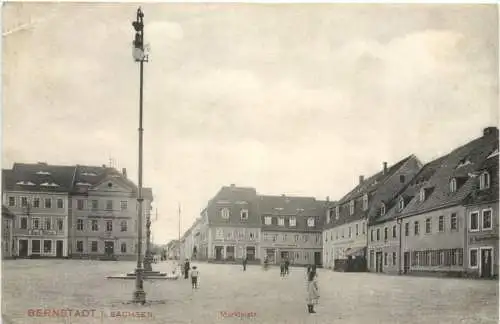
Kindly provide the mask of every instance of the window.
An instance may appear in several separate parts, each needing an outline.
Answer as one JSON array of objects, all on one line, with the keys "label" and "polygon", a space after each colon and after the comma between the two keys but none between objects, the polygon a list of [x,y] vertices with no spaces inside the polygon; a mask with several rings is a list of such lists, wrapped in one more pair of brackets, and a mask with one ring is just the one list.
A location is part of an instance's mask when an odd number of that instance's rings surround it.
[{"label": "window", "polygon": [[397,237],[397,226],[395,225],[393,225],[392,230],[392,237],[395,238]]},{"label": "window", "polygon": [[64,224],[64,220],[62,219],[58,219],[57,222],[58,229],[59,231],[63,231]]},{"label": "window", "polygon": [[393,265],[397,265],[397,257],[396,252],[393,252],[392,255],[392,263]]},{"label": "window", "polygon": [[449,184],[450,190],[451,194],[452,193],[456,192],[457,188],[457,182],[455,178],[451,179],[451,180]]},{"label": "window", "polygon": [[368,196],[366,193],[363,197],[363,209],[364,211],[368,210]]},{"label": "window", "polygon": [[342,228],[341,235],[342,238],[345,238],[345,233],[344,232],[345,228]]},{"label": "window", "polygon": [[386,226],[384,229],[384,241],[387,241],[388,237],[388,229]]},{"label": "window", "polygon": [[26,197],[21,197],[21,206],[23,207],[27,207],[28,205],[28,198]]},{"label": "window", "polygon": [[223,208],[222,210],[221,208],[220,214],[223,219],[229,219],[230,215],[230,212],[228,208]]},{"label": "window", "polygon": [[99,229],[98,224],[98,220],[91,220],[91,225],[92,231],[98,231]]},{"label": "window", "polygon": [[330,218],[331,214],[331,210],[329,209],[328,208],[326,215],[326,222],[329,223],[330,223],[331,219]]},{"label": "window", "polygon": [[122,220],[120,224],[121,230],[121,232],[126,232],[127,230],[127,222],[126,220]]},{"label": "window", "polygon": [[287,238],[287,234],[283,234],[282,237],[282,241],[286,241]]},{"label": "window", "polygon": [[356,236],[360,235],[359,234],[359,224],[356,224],[355,227],[356,232]]},{"label": "window", "polygon": [[32,221],[32,229],[40,229],[40,218],[33,218]]},{"label": "window", "polygon": [[350,215],[353,215],[354,213],[354,200],[351,200],[349,203],[349,211]]},{"label": "window", "polygon": [[272,217],[268,216],[267,215],[264,219],[265,223],[265,225],[271,225],[272,223]]},{"label": "window", "polygon": [[91,244],[91,252],[97,252],[98,250],[98,242],[96,241],[92,241]]},{"label": "window", "polygon": [[381,208],[381,212],[380,210],[381,216],[384,216],[386,212],[386,208],[384,203],[382,203]]},{"label": "window", "polygon": [[303,239],[305,243],[306,242],[308,241],[308,235],[303,235]]},{"label": "window", "polygon": [[63,199],[59,198],[57,200],[57,208],[60,209],[64,208],[64,204]]},{"label": "window", "polygon": [[106,220],[106,232],[112,232],[113,228],[113,224],[111,220]]},{"label": "window", "polygon": [[44,240],[44,253],[51,253],[52,251],[52,241],[50,240]]},{"label": "window", "polygon": [[296,243],[299,239],[299,235],[295,235],[294,238],[294,239]]},{"label": "window", "polygon": [[376,240],[379,241],[380,239],[380,229],[379,227],[376,231]]},{"label": "window", "polygon": [[315,219],[313,217],[309,217],[307,221],[308,227],[314,227],[315,225]]},{"label": "window", "polygon": [[470,214],[470,230],[473,231],[478,231],[479,229],[479,212],[473,212],[471,213]]},{"label": "window", "polygon": [[290,217],[289,222],[289,226],[291,227],[295,227],[296,225],[296,218],[294,217]]},{"label": "window", "polygon": [[469,266],[470,268],[474,268],[478,267],[478,249],[474,248],[472,249],[470,249],[469,254],[470,255],[469,260]]},{"label": "window", "polygon": [[21,217],[20,222],[20,229],[27,229],[28,225],[28,221],[27,217]]},{"label": "window", "polygon": [[91,208],[93,212],[94,211],[98,210],[98,200],[92,200],[91,204]]},{"label": "window", "polygon": [[240,216],[242,220],[248,220],[248,210],[244,209],[240,211]]},{"label": "window", "polygon": [[280,226],[284,226],[284,217],[279,217],[278,220],[278,225]]},{"label": "window", "polygon": [[425,196],[425,190],[423,187],[420,191],[420,197],[419,197],[421,202],[422,202],[424,201],[426,197]]},{"label": "window", "polygon": [[405,181],[405,175],[400,175],[400,183],[404,183]]},{"label": "window", "polygon": [[44,207],[47,208],[52,208],[52,202],[51,198],[45,198],[44,203]]},{"label": "window", "polygon": [[349,226],[348,231],[349,238],[352,238],[352,228],[350,227]]},{"label": "window", "polygon": [[33,199],[33,207],[36,208],[40,208],[40,198],[37,197]]},{"label": "window", "polygon": [[127,247],[126,243],[121,243],[121,253],[126,253],[127,251]]},{"label": "window", "polygon": [[113,201],[111,200],[107,200],[106,203],[106,210],[108,211],[112,211],[113,209]]},{"label": "window", "polygon": [[83,231],[84,226],[83,219],[78,219],[77,222],[77,230],[82,231]]},{"label": "window", "polygon": [[9,197],[9,206],[12,207],[16,205],[16,201],[15,197]]},{"label": "window", "polygon": [[77,202],[77,209],[79,210],[83,210],[84,208],[84,200],[80,199],[78,199]]},{"label": "window", "polygon": [[77,252],[81,252],[79,253],[83,252],[83,241],[78,241],[77,240],[76,245]]},{"label": "window", "polygon": [[370,235],[372,243],[374,240],[374,231],[372,228]]},{"label": "window", "polygon": [[490,186],[490,176],[488,172],[483,172],[480,177],[480,189],[488,189]]},{"label": "window", "polygon": [[46,218],[45,221],[44,228],[47,230],[51,230],[51,220],[50,218]]},{"label": "window", "polygon": [[363,222],[362,225],[362,234],[365,234],[366,230],[366,223]]},{"label": "window", "polygon": [[128,209],[128,201],[121,201],[120,204],[121,210],[123,211]]},{"label": "window", "polygon": [[224,234],[223,229],[219,228],[216,228],[216,234],[215,232],[216,240],[222,240],[224,238]]},{"label": "window", "polygon": [[444,216],[439,216],[438,223],[438,231],[440,232],[444,232]]},{"label": "window", "polygon": [[401,211],[403,210],[405,206],[404,205],[404,198],[402,197],[400,197],[398,203],[398,210]]},{"label": "window", "polygon": [[388,253],[384,253],[384,265],[387,266],[388,264]]},{"label": "window", "polygon": [[452,213],[451,215],[450,222],[450,226],[451,230],[458,230],[457,216],[456,213]]},{"label": "window", "polygon": [[336,207],[336,210],[335,214],[336,220],[338,220],[340,215],[340,207],[338,204]]},{"label": "window", "polygon": [[409,228],[410,224],[408,221],[406,224],[405,222],[405,236],[409,236],[409,232],[410,232]]},{"label": "window", "polygon": [[414,235],[419,235],[419,223],[420,222],[416,221],[414,223]]},{"label": "window", "polygon": [[431,218],[427,218],[426,221],[426,231],[427,235],[429,233],[431,233]]},{"label": "window", "polygon": [[491,209],[487,209],[482,211],[482,229],[485,230],[492,229],[492,211]]}]

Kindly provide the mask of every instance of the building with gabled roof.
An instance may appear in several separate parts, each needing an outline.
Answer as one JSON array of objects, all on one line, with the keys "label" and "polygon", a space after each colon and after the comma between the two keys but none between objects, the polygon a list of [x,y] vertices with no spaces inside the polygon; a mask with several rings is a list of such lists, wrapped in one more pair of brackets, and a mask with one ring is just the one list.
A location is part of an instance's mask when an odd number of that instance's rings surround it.
[{"label": "building with gabled roof", "polygon": [[367,228],[367,221],[376,216],[381,203],[391,200],[419,171],[423,165],[413,154],[389,167],[384,161],[382,170],[365,180],[364,176],[360,176],[358,185],[343,197],[329,209],[323,232],[323,255],[326,267],[341,271],[361,271],[366,269],[367,247],[368,243]]},{"label": "building with gabled roof", "polygon": [[2,259],[6,259],[14,257],[13,250],[14,245],[13,230],[15,216],[5,205],[2,205]]},{"label": "building with gabled roof", "polygon": [[260,255],[266,257],[270,263],[279,263],[284,260],[288,260],[291,264],[300,265],[314,264],[318,266],[322,266],[322,245],[321,234],[325,219],[326,201],[319,201],[312,197],[303,197],[283,195],[279,196],[261,195],[258,200],[259,210],[262,225],[261,230],[260,251]]}]

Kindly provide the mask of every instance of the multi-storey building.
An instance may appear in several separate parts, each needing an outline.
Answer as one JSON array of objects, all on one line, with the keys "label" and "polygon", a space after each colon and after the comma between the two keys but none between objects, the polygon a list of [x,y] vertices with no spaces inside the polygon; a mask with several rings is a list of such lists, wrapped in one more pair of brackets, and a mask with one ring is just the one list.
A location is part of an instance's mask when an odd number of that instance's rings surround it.
[{"label": "multi-storey building", "polygon": [[21,257],[67,257],[69,237],[68,194],[71,190],[75,167],[47,165],[46,163],[30,164],[15,163],[11,170],[3,170],[3,200],[7,206],[16,216],[14,227],[14,255]]},{"label": "multi-storey building", "polygon": [[200,246],[200,228],[201,218],[197,218],[191,226],[184,234],[181,238],[180,250],[180,254],[182,259],[197,259],[199,246]]},{"label": "multi-storey building", "polygon": [[342,271],[359,271],[366,270],[367,248],[368,243],[367,228],[367,221],[376,215],[381,205],[391,199],[417,174],[421,167],[421,163],[415,156],[411,155],[388,168],[385,161],[381,171],[365,180],[363,175],[359,177],[359,184],[350,192],[337,202],[327,215],[327,221],[324,228],[323,241],[324,256],[328,261],[327,267]]},{"label": "multi-storey building", "polygon": [[166,249],[167,259],[172,260],[179,260],[180,252],[179,245],[179,241],[177,240],[172,240],[167,244]]},{"label": "multi-storey building", "polygon": [[2,205],[2,259],[5,259],[13,257],[13,249],[14,245],[13,232],[13,228],[15,216],[8,208]]},{"label": "multi-storey building", "polygon": [[324,223],[326,202],[318,201],[312,197],[268,196],[259,196],[258,202],[262,226],[262,232],[260,244],[260,256],[267,256],[270,263],[279,263],[283,260],[287,259],[293,264],[299,265],[314,264],[320,266],[322,263],[322,243],[321,234]]},{"label": "multi-storey building", "polygon": [[[137,186],[128,179],[125,168],[121,173],[114,168],[83,166],[78,165],[75,170],[74,183],[70,197],[71,231],[70,253],[72,257],[111,258],[122,260],[135,260],[137,251],[138,217]],[[151,188],[143,188],[143,218],[142,249],[144,254],[146,247],[146,216],[151,213],[152,193]]]},{"label": "multi-storey building", "polygon": [[211,261],[233,261],[240,260],[246,256],[251,262],[260,258],[259,252],[260,226],[256,189],[252,188],[239,187],[232,185],[223,187],[219,191],[202,212],[202,218],[200,226],[200,239],[201,251],[200,256]]},{"label": "multi-storey building", "polygon": [[[467,249],[466,245],[468,217],[465,205],[471,196],[478,196],[483,190],[489,190],[490,181],[485,178],[484,174],[488,174],[482,167],[489,156],[493,155],[498,146],[498,130],[494,128],[486,128],[482,137],[456,149],[447,155],[428,164],[423,170],[393,202],[397,211],[395,215],[401,233],[399,243],[399,250],[394,261],[392,258],[397,239],[389,246],[378,247],[372,244],[369,261],[370,269],[383,272],[386,266],[394,270],[398,267],[404,273],[428,272],[443,274],[461,274],[467,270],[467,255],[463,255]],[[370,230],[376,231],[394,226],[394,215],[393,218],[373,226]],[[471,208],[470,222],[475,229],[479,216],[472,209],[480,209],[476,202],[468,208]],[[387,206],[379,205],[379,215],[383,213]],[[470,252],[472,260],[477,259],[478,253]],[[490,199],[485,205],[492,206]],[[488,211],[485,220],[489,221]],[[391,261],[398,266],[390,265]],[[476,178],[476,174],[482,175]],[[470,251],[475,251],[473,247]]]},{"label": "multi-storey building", "polygon": [[467,267],[466,272],[471,275],[485,278],[492,277],[498,277],[499,255],[499,176],[498,170],[499,162],[499,152],[497,147],[486,159],[484,163],[473,174],[476,178],[476,185],[471,194],[466,200],[466,226],[467,234],[466,245],[465,266]]}]

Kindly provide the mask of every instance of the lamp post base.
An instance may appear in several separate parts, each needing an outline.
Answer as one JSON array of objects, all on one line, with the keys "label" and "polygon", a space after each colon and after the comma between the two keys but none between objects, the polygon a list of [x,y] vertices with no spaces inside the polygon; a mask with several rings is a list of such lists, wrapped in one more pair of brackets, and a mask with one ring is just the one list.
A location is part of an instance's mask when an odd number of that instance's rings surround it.
[{"label": "lamp post base", "polygon": [[136,289],[133,294],[133,302],[136,303],[144,304],[146,301],[146,294],[144,290],[142,289]]},{"label": "lamp post base", "polygon": [[144,271],[148,272],[152,272],[151,259],[147,254],[143,261],[143,267]]}]

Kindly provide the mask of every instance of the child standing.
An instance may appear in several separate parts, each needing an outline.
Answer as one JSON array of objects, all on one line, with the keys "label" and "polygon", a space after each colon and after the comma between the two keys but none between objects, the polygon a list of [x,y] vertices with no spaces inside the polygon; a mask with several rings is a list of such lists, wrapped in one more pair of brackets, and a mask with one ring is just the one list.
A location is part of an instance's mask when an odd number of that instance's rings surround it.
[{"label": "child standing", "polygon": [[192,283],[192,287],[193,289],[197,289],[198,287],[198,281],[199,271],[198,271],[196,266],[193,266],[192,268],[191,275]]}]

